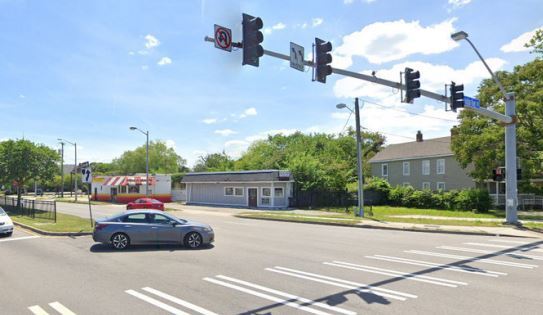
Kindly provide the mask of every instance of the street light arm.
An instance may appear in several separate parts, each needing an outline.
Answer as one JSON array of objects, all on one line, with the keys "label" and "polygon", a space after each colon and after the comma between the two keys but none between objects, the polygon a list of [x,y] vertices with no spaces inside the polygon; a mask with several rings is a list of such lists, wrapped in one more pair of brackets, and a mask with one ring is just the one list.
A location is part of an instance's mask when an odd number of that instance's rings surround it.
[{"label": "street light arm", "polygon": [[475,46],[470,40],[469,38],[465,37],[464,39],[469,43],[476,53],[486,68],[497,85],[499,86],[500,90],[504,96],[505,97],[507,98],[507,93],[505,90],[505,89],[497,77],[493,72],[485,61],[484,59]]}]

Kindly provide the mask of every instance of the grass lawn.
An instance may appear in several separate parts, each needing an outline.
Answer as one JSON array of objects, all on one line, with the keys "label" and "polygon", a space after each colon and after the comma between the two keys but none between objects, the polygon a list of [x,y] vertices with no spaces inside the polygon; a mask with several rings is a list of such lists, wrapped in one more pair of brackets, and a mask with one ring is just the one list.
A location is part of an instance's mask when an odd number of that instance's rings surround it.
[{"label": "grass lawn", "polygon": [[[478,220],[476,219],[504,219],[505,215],[504,210],[492,210],[488,213],[475,213],[471,211],[459,211],[428,209],[419,209],[398,207],[382,206],[375,206],[372,208],[373,216],[368,216],[369,207],[365,208],[366,213],[365,220],[369,220],[434,225],[478,226],[495,227],[500,227],[504,226],[501,220],[496,222],[492,221]],[[302,212],[294,213],[290,211],[247,212],[240,214],[241,217],[267,218],[281,220],[290,220],[308,222],[329,222],[347,224],[355,224],[363,221],[352,213],[345,213],[345,208],[329,208],[320,210],[310,210],[306,215]],[[433,218],[415,218],[395,217],[402,215],[419,215],[441,217],[447,217],[447,219]],[[527,223],[525,227],[536,229],[543,229],[543,222],[539,223]],[[524,216],[520,215],[518,219],[541,219],[537,216]],[[462,220],[459,218],[468,218],[472,220]]]},{"label": "grass lawn", "polygon": [[36,228],[42,230],[49,232],[92,232],[89,219],[85,219],[75,216],[59,213],[57,211],[57,224],[52,220],[47,219],[39,218],[32,219],[31,217],[12,214],[13,213],[9,213],[10,218],[14,221],[23,224],[31,226]]}]

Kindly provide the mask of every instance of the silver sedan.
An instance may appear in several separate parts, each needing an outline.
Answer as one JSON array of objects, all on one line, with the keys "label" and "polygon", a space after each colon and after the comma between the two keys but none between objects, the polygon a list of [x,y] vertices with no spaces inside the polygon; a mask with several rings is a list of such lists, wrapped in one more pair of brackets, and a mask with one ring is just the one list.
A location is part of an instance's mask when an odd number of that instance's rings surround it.
[{"label": "silver sedan", "polygon": [[192,221],[180,219],[162,211],[151,210],[133,211],[133,210],[107,218],[96,220],[93,235],[93,241],[112,245],[116,249],[124,249],[131,245],[160,244],[181,244],[193,249],[212,243],[214,240],[214,231],[209,225]]}]

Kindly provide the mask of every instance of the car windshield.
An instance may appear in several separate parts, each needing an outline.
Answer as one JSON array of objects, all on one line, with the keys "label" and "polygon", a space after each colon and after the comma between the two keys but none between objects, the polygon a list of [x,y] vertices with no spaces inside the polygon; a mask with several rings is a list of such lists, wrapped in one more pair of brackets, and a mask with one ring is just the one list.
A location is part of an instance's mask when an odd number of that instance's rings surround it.
[{"label": "car windshield", "polygon": [[1,208],[0,209],[0,216],[2,216],[6,215],[5,211]]}]

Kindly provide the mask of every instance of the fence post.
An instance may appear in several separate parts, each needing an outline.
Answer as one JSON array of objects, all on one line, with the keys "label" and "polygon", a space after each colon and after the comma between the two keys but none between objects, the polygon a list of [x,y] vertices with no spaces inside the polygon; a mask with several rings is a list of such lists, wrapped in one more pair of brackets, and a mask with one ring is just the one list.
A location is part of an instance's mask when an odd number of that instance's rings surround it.
[{"label": "fence post", "polygon": [[53,201],[54,209],[54,222],[57,223],[57,213],[56,204],[56,200]]}]

